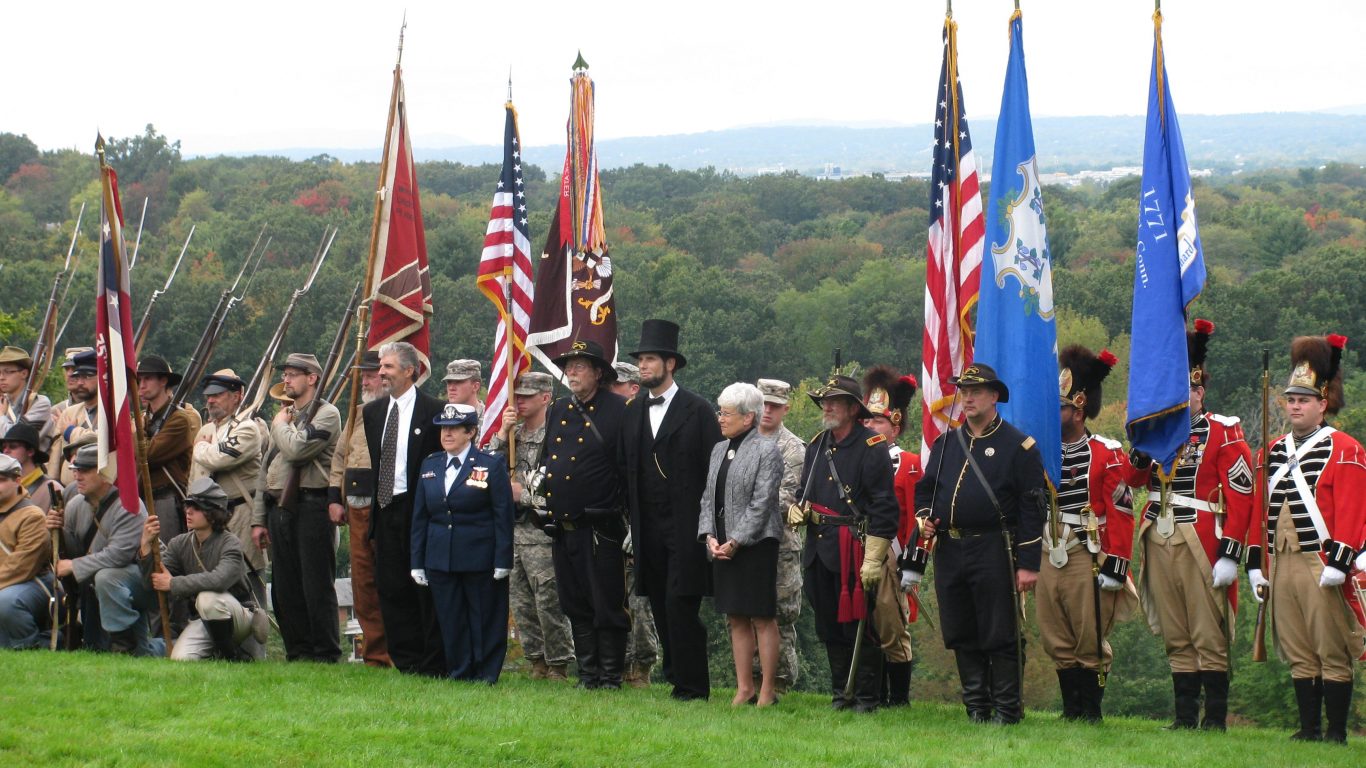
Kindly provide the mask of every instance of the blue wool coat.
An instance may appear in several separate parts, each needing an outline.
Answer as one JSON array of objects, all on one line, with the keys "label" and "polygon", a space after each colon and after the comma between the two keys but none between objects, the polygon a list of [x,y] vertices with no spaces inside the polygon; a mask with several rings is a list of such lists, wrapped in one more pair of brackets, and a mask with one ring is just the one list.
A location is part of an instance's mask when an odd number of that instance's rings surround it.
[{"label": "blue wool coat", "polygon": [[514,515],[509,476],[505,459],[471,448],[447,494],[443,485],[449,455],[444,451],[433,453],[421,462],[414,501],[411,534],[411,568],[450,572],[490,572],[495,568],[511,569],[513,557],[512,535]]}]

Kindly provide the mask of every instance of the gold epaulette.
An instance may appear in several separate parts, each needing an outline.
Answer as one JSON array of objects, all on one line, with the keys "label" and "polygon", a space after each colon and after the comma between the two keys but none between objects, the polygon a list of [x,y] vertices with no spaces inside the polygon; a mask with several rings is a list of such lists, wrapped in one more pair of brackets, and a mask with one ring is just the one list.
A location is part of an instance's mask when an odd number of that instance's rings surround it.
[{"label": "gold epaulette", "polygon": [[876,434],[866,440],[866,444],[871,447],[886,441],[886,437],[881,434]]}]

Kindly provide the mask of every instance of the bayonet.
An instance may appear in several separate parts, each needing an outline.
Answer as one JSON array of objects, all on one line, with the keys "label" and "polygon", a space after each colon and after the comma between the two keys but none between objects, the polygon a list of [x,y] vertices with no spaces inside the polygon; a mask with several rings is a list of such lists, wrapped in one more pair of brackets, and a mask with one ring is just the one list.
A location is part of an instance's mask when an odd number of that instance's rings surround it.
[{"label": "bayonet", "polygon": [[144,343],[149,329],[149,321],[152,310],[158,298],[167,292],[175,278],[182,263],[195,230],[193,223],[177,259],[167,277],[162,289],[153,291],[135,332],[135,352],[140,355]]},{"label": "bayonet", "polygon": [[138,228],[134,248],[129,261],[129,270],[131,271],[136,265],[139,248],[149,199],[148,197],[144,197],[144,202],[139,220]]}]

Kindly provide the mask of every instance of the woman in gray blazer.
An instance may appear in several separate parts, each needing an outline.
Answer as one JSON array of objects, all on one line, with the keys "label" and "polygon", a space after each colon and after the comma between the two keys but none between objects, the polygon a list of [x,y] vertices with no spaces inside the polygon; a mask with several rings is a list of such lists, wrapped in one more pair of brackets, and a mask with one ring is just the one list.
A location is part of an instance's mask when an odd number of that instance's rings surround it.
[{"label": "woman in gray blazer", "polygon": [[[713,567],[715,609],[728,617],[738,687],[732,706],[752,702],[765,707],[778,701],[773,689],[779,650],[779,634],[776,619],[778,545],[782,535],[782,521],[777,497],[783,473],[783,459],[775,441],[763,439],[756,429],[764,405],[759,390],[749,383],[734,383],[719,395],[717,416],[724,439],[713,447],[705,490],[701,499],[698,532],[699,540],[705,542]],[[757,697],[753,687],[753,662],[756,635],[763,679]]]}]

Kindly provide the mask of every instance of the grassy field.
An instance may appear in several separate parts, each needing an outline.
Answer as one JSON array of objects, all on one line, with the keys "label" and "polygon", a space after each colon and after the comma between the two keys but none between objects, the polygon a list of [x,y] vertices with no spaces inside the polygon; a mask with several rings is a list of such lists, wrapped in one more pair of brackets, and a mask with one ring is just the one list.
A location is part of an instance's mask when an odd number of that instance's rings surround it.
[{"label": "grassy field", "polygon": [[1053,713],[1031,713],[1023,724],[1009,728],[969,725],[959,707],[922,703],[869,716],[830,712],[826,697],[792,693],[772,710],[730,709],[730,693],[717,691],[712,702],[675,703],[662,685],[643,691],[585,691],[511,674],[495,687],[416,679],[354,665],[182,663],[92,655],[0,651],[0,766],[175,766],[512,765],[583,766],[828,765],[867,766],[1017,765],[1047,767],[1109,765],[1177,765],[1193,768],[1242,765],[1299,766],[1360,765],[1366,752],[1363,740],[1343,747],[1291,743],[1286,732],[1236,727],[1226,734],[1168,733],[1156,721],[1110,718],[1099,728],[1063,723]]}]

